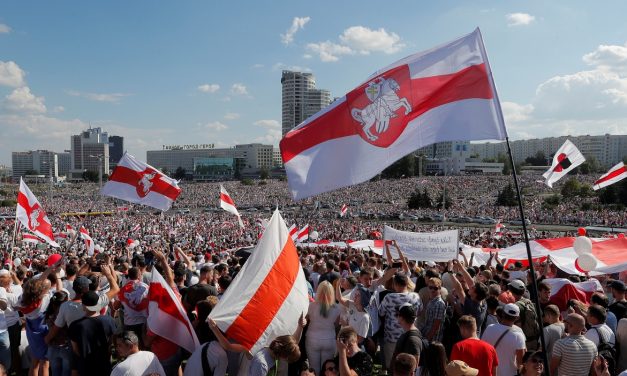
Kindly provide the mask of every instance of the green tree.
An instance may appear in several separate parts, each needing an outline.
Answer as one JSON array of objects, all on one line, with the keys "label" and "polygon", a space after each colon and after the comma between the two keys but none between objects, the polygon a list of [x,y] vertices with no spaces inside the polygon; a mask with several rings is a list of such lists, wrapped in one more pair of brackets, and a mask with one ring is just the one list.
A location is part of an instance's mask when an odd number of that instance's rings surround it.
[{"label": "green tree", "polygon": [[497,162],[502,164],[503,162],[504,166],[502,171],[503,175],[510,175],[512,171],[512,168],[510,160],[508,156],[509,155],[503,154],[505,153],[500,153],[497,158]]},{"label": "green tree", "polygon": [[262,168],[260,171],[260,178],[266,180],[264,179],[268,179],[270,176],[270,174],[267,168]]},{"label": "green tree", "polygon": [[516,195],[513,188],[511,183],[510,183],[500,191],[497,197],[496,204],[498,206],[513,206],[517,205]]},{"label": "green tree", "polygon": [[596,173],[602,170],[600,164],[597,159],[593,156],[588,156],[590,157],[587,157],[585,162],[578,167],[575,172],[575,173],[588,174]]},{"label": "green tree", "polygon": [[562,187],[561,192],[562,196],[566,198],[571,198],[579,195],[581,190],[581,185],[576,178],[571,178],[566,181]]},{"label": "green tree", "polygon": [[381,174],[382,177],[387,179],[413,176],[415,175],[416,163],[415,158],[412,153],[400,159],[384,170]]},{"label": "green tree", "polygon": [[94,182],[98,182],[99,179],[98,174],[97,172],[88,170],[84,172],[83,171],[82,177],[84,181]]},{"label": "green tree", "polygon": [[438,208],[442,208],[443,202],[444,200],[444,205],[445,209],[449,209],[453,204],[452,198],[450,196],[448,192],[447,191],[445,196],[441,193],[436,201],[435,207]]},{"label": "green tree", "polygon": [[558,194],[554,194],[545,198],[542,205],[543,209],[547,210],[551,210],[554,209],[560,204],[561,200],[561,196]]},{"label": "green tree", "polygon": [[178,180],[181,180],[185,178],[186,174],[186,170],[180,166],[175,170],[175,172],[173,175],[174,178]]},{"label": "green tree", "polygon": [[525,160],[526,163],[533,166],[545,166],[547,163],[547,159],[543,151],[539,151],[532,157],[527,157]]},{"label": "green tree", "polygon": [[432,208],[433,204],[431,199],[425,188],[422,192],[417,188],[410,196],[407,202],[408,208],[412,209],[427,208]]}]

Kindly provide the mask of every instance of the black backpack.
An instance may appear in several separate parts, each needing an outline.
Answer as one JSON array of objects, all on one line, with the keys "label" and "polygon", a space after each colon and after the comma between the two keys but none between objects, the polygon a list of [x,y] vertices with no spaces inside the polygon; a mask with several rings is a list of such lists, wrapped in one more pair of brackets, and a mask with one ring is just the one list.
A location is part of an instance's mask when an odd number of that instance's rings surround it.
[{"label": "black backpack", "polygon": [[419,366],[423,367],[426,363],[426,357],[424,356],[427,349],[430,345],[429,341],[424,337],[425,336],[420,335],[414,331],[410,332],[407,338],[407,339],[411,337],[418,337],[421,341],[421,347],[419,361]]},{"label": "black backpack", "polygon": [[596,331],[599,338],[599,344],[597,347],[598,355],[603,357],[607,361],[608,365],[608,369],[611,375],[615,374],[617,354],[616,349],[608,342],[603,338],[600,332],[597,328],[591,328]]}]

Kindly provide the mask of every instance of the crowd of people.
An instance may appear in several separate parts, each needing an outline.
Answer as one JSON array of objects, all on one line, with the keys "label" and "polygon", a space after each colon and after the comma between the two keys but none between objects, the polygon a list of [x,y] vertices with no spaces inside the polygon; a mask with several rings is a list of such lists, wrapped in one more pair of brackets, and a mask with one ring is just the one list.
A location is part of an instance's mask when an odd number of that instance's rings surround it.
[{"label": "crowd of people", "polygon": [[[80,184],[55,187],[50,195],[47,186],[33,189],[47,211],[61,248],[23,242],[13,220],[0,221],[0,245],[6,250],[0,284],[0,374],[59,375],[384,375],[549,375],[626,375],[627,363],[627,301],[625,297],[625,274],[595,276],[600,288],[593,295],[554,302],[550,282],[559,272],[549,260],[537,265],[540,317],[536,309],[533,282],[528,269],[520,263],[507,267],[495,256],[484,265],[476,266],[463,257],[445,262],[406,259],[396,244],[386,244],[383,256],[371,251],[319,246],[297,246],[311,301],[307,313],[293,318],[298,330],[275,338],[255,354],[229,339],[209,316],[248,258],[239,249],[255,246],[271,210],[278,206],[288,224],[309,225],[321,238],[335,242],[379,237],[386,222],[403,231],[428,232],[460,228],[460,241],[471,246],[502,248],[521,241],[519,231],[494,233],[494,225],[471,227],[446,223],[424,223],[406,218],[437,214],[448,217],[487,216],[505,221],[519,219],[517,209],[494,206],[497,193],[509,182],[504,177],[461,176],[375,181],[336,191],[295,204],[289,197],[286,182],[272,181],[250,186],[235,182],[223,183],[242,212],[243,230],[231,214],[217,210],[217,183],[185,184],[173,210],[165,213],[98,196],[94,185]],[[158,270],[181,302],[201,344],[192,354],[150,329],[146,301],[153,269]],[[548,188],[535,182],[537,177],[521,177],[527,212],[533,224],[626,226],[627,213],[605,209],[582,210],[578,202],[564,202],[550,213],[542,209],[542,196]],[[417,187],[434,197],[445,188],[455,203],[450,209],[407,210],[406,199]],[[92,257],[77,231],[83,226],[98,245]],[[563,231],[530,229],[532,238],[547,238],[569,235]],[[60,216],[64,213],[87,212],[111,212],[107,215]],[[349,204],[349,216],[338,218],[341,204]],[[16,194],[16,186],[2,186],[4,196]],[[572,275],[568,278],[577,283],[590,277]],[[11,207],[2,214],[14,213]]]}]

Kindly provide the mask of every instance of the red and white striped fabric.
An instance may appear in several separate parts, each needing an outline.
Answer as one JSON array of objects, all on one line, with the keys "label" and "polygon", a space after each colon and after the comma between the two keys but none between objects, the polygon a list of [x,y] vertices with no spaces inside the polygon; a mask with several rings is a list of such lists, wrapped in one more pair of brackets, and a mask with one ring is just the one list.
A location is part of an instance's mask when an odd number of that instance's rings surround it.
[{"label": "red and white striped fabric", "polygon": [[22,179],[20,177],[20,188],[18,192],[16,210],[16,217],[24,227],[54,247],[59,247],[58,243],[55,242],[51,224],[43,208],[37,199]]},{"label": "red and white striped fabric", "polygon": [[26,233],[23,233],[22,236],[22,242],[26,243],[37,244],[41,243],[41,240],[35,235],[30,234]]},{"label": "red and white striped fabric", "polygon": [[303,242],[309,239],[309,236],[310,228],[308,224],[298,231],[297,236],[297,241],[302,243]]},{"label": "red and white striped fabric", "polygon": [[289,235],[291,239],[295,242],[297,241],[298,237],[298,229],[296,225],[297,224],[293,224],[288,230]]},{"label": "red and white striped fabric", "polygon": [[412,55],[376,72],[367,81],[293,129],[280,142],[281,153],[293,198],[300,199],[366,181],[397,160],[421,147],[438,142],[494,139],[503,140],[507,135],[480,32],[477,28],[473,33],[433,49]]},{"label": "red and white striped fabric", "polygon": [[506,227],[501,223],[501,222],[499,219],[495,225],[495,228],[494,233],[497,234],[501,233],[502,229]]},{"label": "red and white striped fabric", "polygon": [[384,240],[358,240],[360,241],[347,242],[348,247],[355,249],[366,250],[371,250],[379,255],[383,255]]},{"label": "red and white striped fabric", "polygon": [[220,187],[220,207],[226,211],[233,214],[237,216],[240,227],[244,228],[243,221],[242,223],[241,217],[231,197],[226,190],[221,184]]},{"label": "red and white striped fabric", "polygon": [[348,206],[347,204],[343,204],[340,210],[340,216],[343,217],[347,214],[348,210]]},{"label": "red and white striped fabric", "polygon": [[616,165],[611,168],[607,173],[602,176],[595,182],[593,186],[593,190],[597,190],[615,183],[627,177],[627,169],[622,161]]},{"label": "red and white striped fabric", "polygon": [[[588,274],[592,275],[618,273],[627,270],[627,238],[623,237],[617,238],[592,238],[592,254],[597,258],[598,262],[596,268]],[[532,254],[532,258],[539,259],[550,256],[553,263],[560,269],[570,274],[582,274],[575,266],[575,262],[578,257],[573,248],[575,237],[562,237],[564,238],[540,239],[530,241],[530,247]],[[499,257],[510,260],[527,260],[526,245],[522,242],[507,248],[499,250]]]},{"label": "red and white striped fabric", "polygon": [[141,224],[137,223],[139,224],[137,224],[131,229],[131,233],[133,233],[137,231],[141,228]]},{"label": "red and white striped fabric", "polygon": [[148,294],[148,315],[147,324],[149,329],[156,334],[178,345],[191,353],[200,345],[193,327],[188,319],[179,297],[174,292],[154,267]]},{"label": "red and white striped fabric", "polygon": [[87,251],[88,255],[91,256],[94,254],[95,246],[95,244],[92,238],[89,234],[89,232],[85,227],[81,226],[79,230],[80,234],[84,241]]},{"label": "red and white striped fabric", "polygon": [[583,302],[589,304],[592,295],[596,292],[604,292],[602,285],[595,279],[591,279],[584,282],[574,283],[567,279],[546,279],[542,281],[549,285],[551,289],[550,303],[558,306],[562,312],[567,309],[567,304],[570,299],[575,299]]},{"label": "red and white striped fabric", "polygon": [[235,278],[210,315],[227,336],[248,349],[253,353],[267,345],[278,336],[294,334],[300,315],[307,312],[309,303],[307,285],[294,243],[289,236],[287,226],[277,209],[273,215],[268,226],[256,248]]},{"label": "red and white striped fabric", "polygon": [[66,224],[66,232],[71,235],[77,234],[76,233],[76,232],[70,224]]},{"label": "red and white striped fabric", "polygon": [[54,236],[55,240],[63,240],[67,239],[68,235],[67,233],[63,232],[57,232],[59,233],[54,233]]},{"label": "red and white striped fabric", "polygon": [[148,164],[137,160],[129,154],[125,153],[112,173],[109,180],[101,190],[102,195],[118,198],[123,200],[156,208],[165,211],[169,209],[181,192],[177,181],[167,176]]}]

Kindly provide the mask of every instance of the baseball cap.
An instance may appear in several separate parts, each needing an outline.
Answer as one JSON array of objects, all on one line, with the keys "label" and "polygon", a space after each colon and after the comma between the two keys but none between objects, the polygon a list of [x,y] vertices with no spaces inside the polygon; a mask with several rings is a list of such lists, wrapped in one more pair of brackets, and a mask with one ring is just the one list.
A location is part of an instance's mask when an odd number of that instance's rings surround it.
[{"label": "baseball cap", "polygon": [[614,290],[622,291],[622,292],[626,291],[626,286],[624,282],[620,280],[616,280],[611,283],[611,288],[616,289]]},{"label": "baseball cap", "polygon": [[10,275],[10,271],[6,269],[2,268],[1,270],[0,268],[0,276],[5,276]]},{"label": "baseball cap", "polygon": [[99,304],[99,297],[97,293],[93,291],[88,291],[88,292],[82,295],[82,300],[81,298],[82,303],[86,309],[90,311],[95,312],[99,311],[101,308]]},{"label": "baseball cap", "polygon": [[525,284],[520,280],[518,279],[513,279],[508,285],[508,286],[518,291],[524,291],[526,288]]},{"label": "baseball cap", "polygon": [[48,258],[47,263],[49,267],[52,266],[58,262],[62,259],[62,255],[56,253],[51,255]]},{"label": "baseball cap", "polygon": [[478,369],[473,368],[464,362],[460,360],[453,360],[446,365],[445,370],[447,376],[474,376],[478,375]]},{"label": "baseball cap", "polygon": [[91,281],[86,277],[84,276],[78,276],[73,282],[72,286],[76,294],[88,292]]},{"label": "baseball cap", "polygon": [[431,267],[435,267],[436,265],[436,263],[432,261],[426,261],[425,264],[426,266]]},{"label": "baseball cap", "polygon": [[399,316],[403,317],[408,319],[415,320],[417,313],[415,307],[410,303],[405,303],[399,307],[398,312]]},{"label": "baseball cap", "polygon": [[511,303],[507,303],[503,308],[503,312],[508,315],[513,317],[517,317],[520,315],[520,311],[519,307],[515,304]]}]

